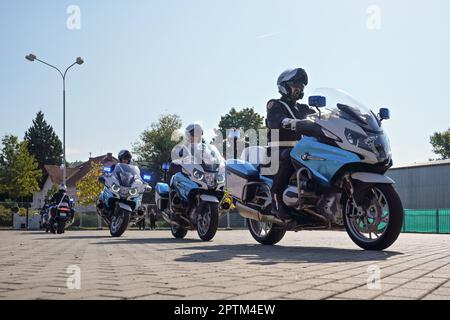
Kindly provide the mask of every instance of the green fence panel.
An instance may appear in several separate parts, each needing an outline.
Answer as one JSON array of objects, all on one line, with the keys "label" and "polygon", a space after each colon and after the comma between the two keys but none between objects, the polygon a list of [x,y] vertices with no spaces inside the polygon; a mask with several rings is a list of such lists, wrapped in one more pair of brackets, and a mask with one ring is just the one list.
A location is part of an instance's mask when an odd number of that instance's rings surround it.
[{"label": "green fence panel", "polygon": [[450,209],[442,209],[444,210],[439,210],[439,233],[441,233],[450,234]]},{"label": "green fence panel", "polygon": [[405,217],[404,221],[403,232],[410,233],[433,233],[450,234],[450,209],[445,209],[415,210],[405,209]]}]

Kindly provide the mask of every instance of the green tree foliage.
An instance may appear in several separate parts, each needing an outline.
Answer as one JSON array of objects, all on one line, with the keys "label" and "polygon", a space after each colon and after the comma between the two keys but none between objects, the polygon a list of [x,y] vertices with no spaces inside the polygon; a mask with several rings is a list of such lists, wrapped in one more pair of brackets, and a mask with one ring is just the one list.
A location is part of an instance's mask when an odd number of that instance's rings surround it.
[{"label": "green tree foliage", "polygon": [[178,115],[172,114],[160,116],[158,122],[152,123],[149,129],[144,131],[140,136],[140,141],[136,142],[134,146],[134,152],[137,156],[140,162],[144,162],[149,163],[147,167],[155,173],[159,173],[161,178],[161,166],[170,159],[172,150],[181,140],[181,138],[176,137],[176,133],[182,126],[181,118]]},{"label": "green tree foliage", "polygon": [[63,152],[62,143],[50,125],[45,121],[43,112],[39,111],[36,116],[31,127],[27,131],[24,138],[28,143],[28,152],[35,157],[38,163],[39,169],[43,169],[44,165],[62,165],[62,156]]},{"label": "green tree foliage", "polygon": [[[253,108],[245,108],[239,111],[232,107],[228,113],[221,117],[221,119],[218,125],[218,129],[214,130],[216,135],[212,142],[217,148],[223,152],[225,152],[227,135],[227,131],[234,128],[239,130],[242,132],[246,132],[253,128],[257,133],[259,129],[265,128],[264,123],[264,117],[259,114],[255,112]],[[243,143],[245,136],[241,136],[241,140],[239,143]]]},{"label": "green tree foliage", "polygon": [[103,185],[97,180],[102,174],[102,164],[95,162],[91,162],[91,167],[89,171],[84,178],[77,183],[76,186],[78,201],[81,205],[86,206],[90,205],[95,203],[99,195],[103,189]]},{"label": "green tree foliage", "polygon": [[2,138],[2,148],[0,152],[0,192],[8,194],[11,198],[16,199],[29,196],[34,192],[39,191],[39,181],[42,176],[42,171],[38,168],[38,164],[35,158],[29,153],[27,141],[19,142],[17,137],[12,135],[7,135]]},{"label": "green tree foliage", "polygon": [[437,132],[433,134],[430,139],[430,142],[433,147],[433,152],[438,155],[441,156],[441,159],[444,160],[450,159],[450,127],[447,131],[441,132],[442,133]]},{"label": "green tree foliage", "polygon": [[222,116],[218,126],[220,130],[224,137],[225,137],[226,130],[233,128],[242,129],[244,132],[250,129],[254,129],[257,130],[263,127],[264,117],[255,112],[253,108],[245,108],[238,112],[234,107],[228,113]]}]

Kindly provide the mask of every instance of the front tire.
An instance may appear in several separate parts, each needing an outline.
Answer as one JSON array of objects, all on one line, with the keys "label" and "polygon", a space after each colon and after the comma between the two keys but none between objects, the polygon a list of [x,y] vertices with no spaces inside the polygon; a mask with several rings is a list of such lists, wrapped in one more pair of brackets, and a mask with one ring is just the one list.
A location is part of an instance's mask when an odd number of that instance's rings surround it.
[{"label": "front tire", "polygon": [[266,245],[274,245],[281,241],[284,236],[286,232],[286,228],[270,223],[265,223],[250,219],[246,219],[248,228],[252,236],[255,240],[261,244]]},{"label": "front tire", "polygon": [[404,212],[402,203],[398,194],[392,185],[384,184],[378,184],[366,189],[364,199],[366,208],[363,214],[359,213],[348,197],[343,197],[344,222],[346,230],[353,242],[365,250],[380,251],[388,248],[396,241],[401,232],[404,219]]},{"label": "front tire", "polygon": [[118,208],[117,210],[118,212],[113,215],[111,220],[110,229],[110,233],[112,237],[119,237],[127,230],[130,219],[130,217],[131,213],[125,210]]},{"label": "front tire", "polygon": [[201,211],[198,215],[197,226],[197,231],[200,238],[204,241],[209,241],[213,239],[217,231],[219,219],[219,211],[217,203],[204,203]]}]

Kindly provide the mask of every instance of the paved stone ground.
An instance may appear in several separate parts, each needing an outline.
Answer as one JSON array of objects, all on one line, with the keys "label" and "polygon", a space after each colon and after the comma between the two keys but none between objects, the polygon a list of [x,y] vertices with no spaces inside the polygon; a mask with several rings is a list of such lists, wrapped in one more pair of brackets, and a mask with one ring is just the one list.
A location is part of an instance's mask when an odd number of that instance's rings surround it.
[{"label": "paved stone ground", "polygon": [[[257,244],[246,230],[238,231],[219,231],[214,241],[207,243],[199,241],[196,234],[192,232],[183,240],[172,239],[169,231],[129,231],[121,238],[112,239],[107,231],[88,231],[68,232],[61,236],[35,232],[0,231],[0,299],[225,299],[441,299],[450,300],[450,235],[401,235],[397,243],[386,252],[366,252],[355,246],[344,232],[312,232],[288,233],[278,246],[268,247]],[[81,273],[81,290],[69,290],[66,285],[69,275],[66,271],[69,265],[79,266]],[[380,287],[369,289],[367,284],[369,277],[376,275],[375,268],[379,268],[381,277]]]}]

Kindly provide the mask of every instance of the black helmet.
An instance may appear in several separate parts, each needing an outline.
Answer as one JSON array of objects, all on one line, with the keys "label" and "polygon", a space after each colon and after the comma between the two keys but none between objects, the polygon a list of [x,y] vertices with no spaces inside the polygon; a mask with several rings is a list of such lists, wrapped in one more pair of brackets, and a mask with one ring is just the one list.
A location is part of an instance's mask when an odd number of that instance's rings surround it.
[{"label": "black helmet", "polygon": [[63,183],[61,183],[58,190],[60,192],[66,192],[67,190],[67,186]]},{"label": "black helmet", "polygon": [[122,163],[123,160],[129,160],[127,161],[131,162],[132,157],[131,153],[127,150],[121,150],[118,155],[119,162]]},{"label": "black helmet", "polygon": [[[299,86],[303,88],[308,85],[308,76],[305,70],[301,68],[295,69],[290,69],[283,72],[279,77],[277,81],[277,85],[280,93],[282,96],[286,96],[290,97],[292,94],[291,89],[289,85]],[[301,100],[305,93],[301,93],[300,98]]]}]

